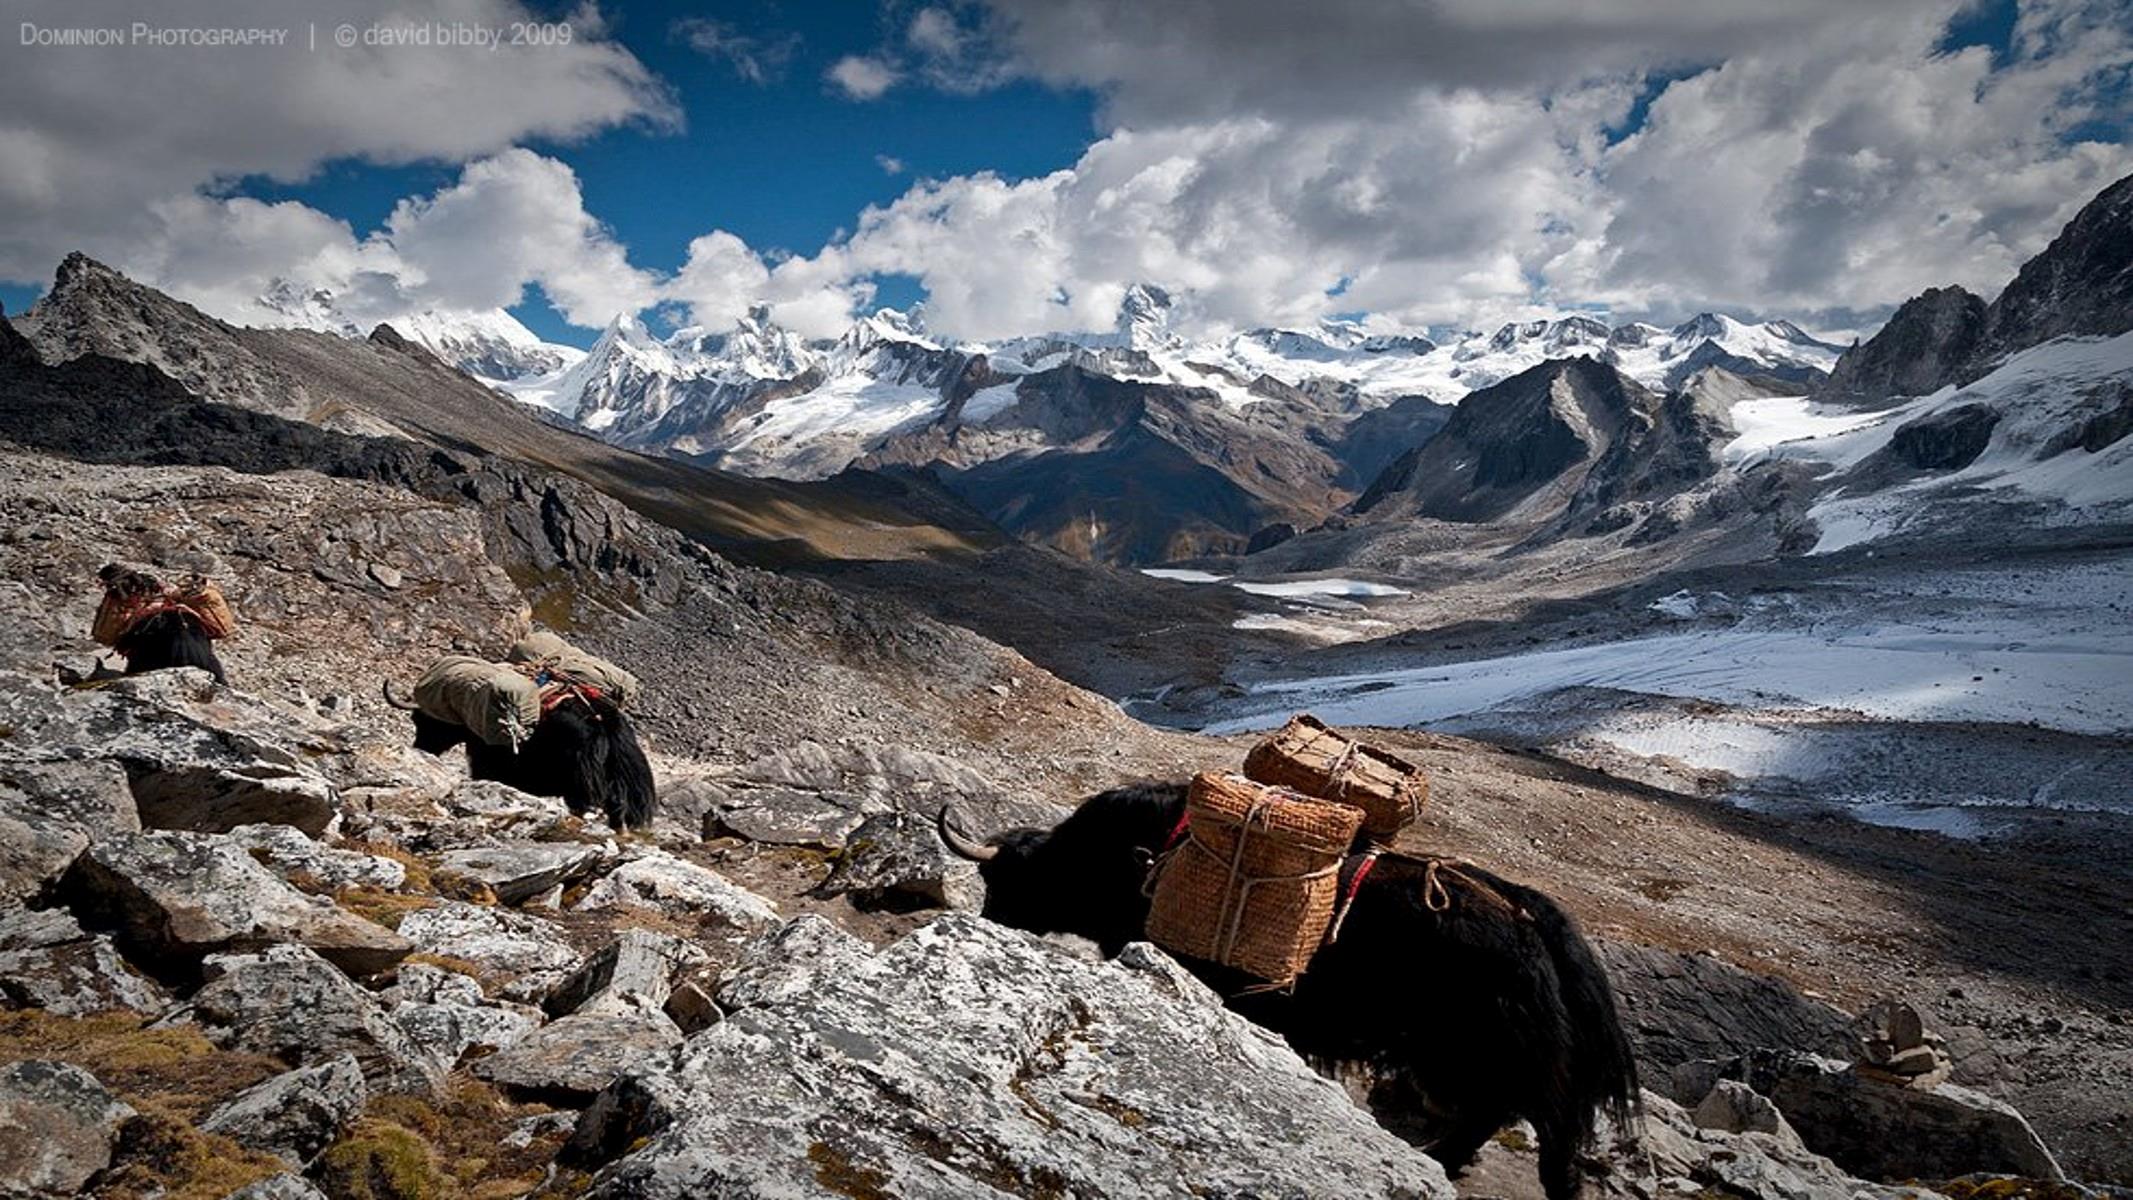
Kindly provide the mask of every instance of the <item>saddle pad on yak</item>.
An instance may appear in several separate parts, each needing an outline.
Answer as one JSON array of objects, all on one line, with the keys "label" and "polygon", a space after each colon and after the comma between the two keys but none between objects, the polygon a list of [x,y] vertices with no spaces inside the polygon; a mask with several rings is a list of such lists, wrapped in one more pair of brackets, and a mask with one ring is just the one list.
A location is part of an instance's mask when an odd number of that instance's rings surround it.
[{"label": "saddle pad on yak", "polygon": [[639,695],[639,682],[633,674],[608,661],[578,649],[559,635],[546,630],[536,630],[519,639],[506,656],[509,662],[540,667],[569,681],[597,688],[619,705],[626,707]]},{"label": "saddle pad on yak", "polygon": [[415,684],[414,701],[423,712],[434,719],[462,725],[491,746],[518,746],[531,732],[542,716],[539,686],[513,666],[490,663],[474,657],[455,655],[439,658]]}]

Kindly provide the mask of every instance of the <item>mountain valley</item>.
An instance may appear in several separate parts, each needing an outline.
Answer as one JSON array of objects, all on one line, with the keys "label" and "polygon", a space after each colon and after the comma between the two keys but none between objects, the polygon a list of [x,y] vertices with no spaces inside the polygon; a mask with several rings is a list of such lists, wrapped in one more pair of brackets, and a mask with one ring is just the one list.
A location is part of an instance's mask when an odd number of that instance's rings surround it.
[{"label": "mountain valley", "polygon": [[[1847,1152],[1692,1120],[1718,1086],[1675,1070],[1760,1049],[1849,1054],[1851,1012],[1903,995],[1939,1029],[1961,1112],[1998,1132],[1963,1168],[2133,1186],[2123,1082],[2133,1070],[2128,771],[2133,759],[2133,179],[2107,190],[1996,299],[1929,291],[1856,346],[1710,314],[1664,329],[1572,314],[1477,335],[1328,326],[1193,341],[1170,331],[1171,297],[1136,288],[1110,333],[948,346],[909,313],[875,312],[829,344],[796,338],[758,311],[724,332],[615,324],[582,356],[483,314],[347,329],[325,294],[278,296],[292,328],[236,328],[77,254],[32,311],[0,319],[0,558],[11,596],[1,629],[0,857],[0,1044],[16,1058],[91,1057],[60,1007],[118,998],[94,1061],[134,1117],[106,1142],[97,1195],[224,1194],[282,1179],[348,1196],[405,1141],[441,1195],[686,1195],[727,1168],[799,1193],[889,1194],[948,1177],[1018,1194],[1102,1194],[1125,1153],[1172,1179],[1249,1167],[1304,1195],[1336,1169],[1397,1195],[1457,1195],[1382,1096],[1357,1106],[1159,957],[1129,968],[965,915],[983,882],[934,832],[951,801],[984,834],[1051,821],[1099,789],[1235,764],[1259,732],[1306,708],[1416,760],[1432,799],[1403,846],[1472,860],[1555,895],[1599,941],[1644,1057],[1646,1124],[1595,1156],[1594,1193],[1776,1196],[1917,1196]],[[382,691],[444,652],[492,653],[538,623],[639,674],[638,721],[662,800],[650,830],[618,831],[416,751]],[[223,687],[196,670],[118,678],[89,630],[103,562],[212,574],[243,616]],[[317,1146],[270,1163],[220,1133],[237,1092],[311,1071],[361,1085]],[[185,856],[288,928],[220,930],[156,855]],[[1530,1141],[1496,1141],[1465,1194],[1538,1196]],[[1228,1160],[1236,1146],[1284,1145],[1293,1111],[1372,1153]],[[785,1142],[728,1142],[755,1097],[775,1093]],[[120,1068],[136,1038],[176,1027],[189,1058]],[[290,1042],[270,1020],[295,994],[325,1015]],[[602,990],[650,953],[657,1000]],[[735,1071],[661,1072],[708,1054]]]}]

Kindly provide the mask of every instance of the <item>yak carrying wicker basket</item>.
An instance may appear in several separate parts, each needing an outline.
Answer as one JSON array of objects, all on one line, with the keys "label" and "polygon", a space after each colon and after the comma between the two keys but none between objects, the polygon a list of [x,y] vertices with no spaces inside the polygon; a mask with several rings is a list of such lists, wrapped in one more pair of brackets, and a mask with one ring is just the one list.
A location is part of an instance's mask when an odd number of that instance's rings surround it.
[{"label": "yak carrying wicker basket", "polygon": [[1277,986],[1287,986],[1302,972],[1320,945],[1337,906],[1339,867],[1365,815],[1360,808],[1314,799],[1231,775],[1200,773],[1189,786],[1185,837],[1168,851],[1158,868],[1147,929],[1150,939],[1174,953],[1209,960],[1245,971]]},{"label": "yak carrying wicker basket", "polygon": [[1308,714],[1301,714],[1252,748],[1245,761],[1245,774],[1252,780],[1297,791],[1307,796],[1360,807],[1367,814],[1362,828],[1374,840],[1387,843],[1419,816],[1428,794],[1427,781],[1418,768],[1393,754],[1356,742]]}]

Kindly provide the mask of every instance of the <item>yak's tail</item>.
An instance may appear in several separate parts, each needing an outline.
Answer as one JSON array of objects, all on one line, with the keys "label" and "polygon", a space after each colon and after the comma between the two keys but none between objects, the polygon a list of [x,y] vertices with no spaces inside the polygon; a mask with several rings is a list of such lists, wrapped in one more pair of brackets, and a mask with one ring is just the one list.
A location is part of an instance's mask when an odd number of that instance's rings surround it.
[{"label": "yak's tail", "polygon": [[182,667],[196,667],[208,670],[219,683],[227,683],[226,675],[212,644],[196,619],[187,613],[173,609],[150,614],[129,630],[117,648],[127,659],[125,674],[132,675],[150,671]]},{"label": "yak's tail", "polygon": [[1595,1133],[1594,1118],[1604,1113],[1619,1130],[1627,1131],[1641,1111],[1639,1076],[1634,1051],[1622,1021],[1613,988],[1594,948],[1570,915],[1542,893],[1507,883],[1497,885],[1525,909],[1539,929],[1554,963],[1572,1032],[1571,1081],[1574,1101],[1582,1108],[1581,1143],[1588,1148]]},{"label": "yak's tail", "polygon": [[647,826],[656,807],[656,791],[650,764],[627,718],[613,702],[602,697],[557,705],[543,720],[544,731],[536,734],[550,753],[565,755],[571,760],[558,765],[576,784],[564,787],[564,795],[581,811],[598,808],[618,831]]},{"label": "yak's tail", "polygon": [[606,774],[610,790],[601,806],[618,830],[641,828],[649,824],[656,807],[656,787],[650,765],[629,721],[618,709],[603,713],[602,726],[606,734],[608,760]]}]

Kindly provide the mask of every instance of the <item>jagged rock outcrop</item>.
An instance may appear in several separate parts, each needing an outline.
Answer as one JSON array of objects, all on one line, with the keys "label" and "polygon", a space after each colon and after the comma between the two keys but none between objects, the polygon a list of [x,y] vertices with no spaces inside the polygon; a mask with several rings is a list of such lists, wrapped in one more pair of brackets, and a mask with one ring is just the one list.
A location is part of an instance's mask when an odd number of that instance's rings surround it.
[{"label": "jagged rock outcrop", "polygon": [[377,997],[310,950],[295,944],[276,944],[254,954],[212,956],[204,965],[209,980],[164,1022],[193,1022],[218,1046],[274,1056],[293,1066],[317,1065],[352,1055],[370,1087],[391,1092],[431,1091],[442,1081],[443,1069],[387,1012]]},{"label": "jagged rock outcrop", "polygon": [[2082,208],[2045,249],[2026,263],[1990,306],[1984,329],[1965,376],[1972,379],[2011,353],[2064,335],[2113,335],[2133,328],[2133,176],[2126,176],[2105,189]]},{"label": "jagged rock outcrop", "polygon": [[87,931],[64,909],[25,910],[0,911],[0,1008],[37,1010],[60,1016],[83,1016],[120,1009],[154,1015],[168,1007],[169,997],[161,986],[130,968],[109,936]]},{"label": "jagged rock outcrop", "polygon": [[815,1194],[825,1189],[888,1195],[994,1195],[999,1190],[1091,1195],[1216,1194],[1395,1196],[1447,1200],[1453,1193],[1436,1163],[1381,1129],[1274,1037],[1242,1021],[1178,965],[1148,946],[1134,947],[1115,963],[1086,964],[1018,931],[948,916],[877,952],[816,918],[801,918],[756,946],[719,992],[730,1016],[684,1044],[673,1067],[629,1070],[603,1093],[579,1123],[572,1145],[589,1161],[611,1161],[593,1180],[595,1197],[683,1197],[725,1192]]},{"label": "jagged rock outcrop", "polygon": [[359,1065],[353,1055],[344,1054],[317,1064],[275,1076],[242,1092],[206,1116],[198,1125],[202,1131],[225,1135],[244,1147],[276,1155],[299,1169],[308,1165],[353,1122],[370,1095]]},{"label": "jagged rock outcrop", "polygon": [[69,903],[79,912],[111,925],[130,952],[182,976],[208,956],[290,943],[308,947],[352,975],[368,975],[391,967],[414,948],[409,940],[320,899],[296,891],[224,835],[153,831],[107,837],[91,845],[74,863],[64,884]]},{"label": "jagged rock outcrop", "polygon": [[133,1109],[115,1097],[91,1073],[68,1063],[35,1059],[0,1065],[0,1195],[57,1200],[78,1196],[86,1183],[109,1164],[122,1125],[136,1115]]},{"label": "jagged rock outcrop", "polygon": [[1902,304],[1873,337],[1848,349],[1816,392],[1817,396],[1842,403],[1873,404],[1895,397],[1925,395],[1954,379],[1976,355],[1987,324],[1987,302],[1959,286],[1930,289]]},{"label": "jagged rock outcrop", "polygon": [[1719,1066],[1720,1078],[1737,1080],[1773,1102],[1807,1147],[1863,1177],[1893,1181],[1949,1177],[1977,1172],[2009,1174],[2041,1180],[2064,1180],[2059,1164],[2020,1113],[2002,1102],[1959,1085],[1903,1086],[1837,1060],[1807,1053],[1760,1050]]},{"label": "jagged rock outcrop", "polygon": [[1990,304],[1958,287],[1934,288],[1904,303],[1873,338],[1846,351],[1817,395],[1834,401],[1871,404],[1893,397],[1926,395],[1946,385],[1972,383],[2016,352],[2065,335],[2111,336],[2133,329],[2133,176],[2125,177],[2099,193],[2063,228],[2046,249],[2032,258]]}]

